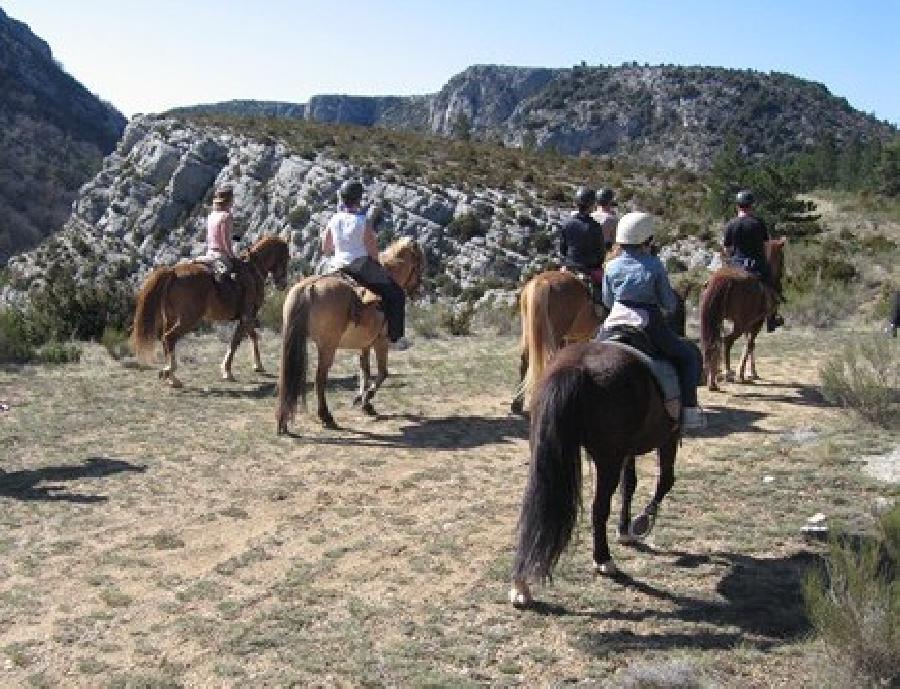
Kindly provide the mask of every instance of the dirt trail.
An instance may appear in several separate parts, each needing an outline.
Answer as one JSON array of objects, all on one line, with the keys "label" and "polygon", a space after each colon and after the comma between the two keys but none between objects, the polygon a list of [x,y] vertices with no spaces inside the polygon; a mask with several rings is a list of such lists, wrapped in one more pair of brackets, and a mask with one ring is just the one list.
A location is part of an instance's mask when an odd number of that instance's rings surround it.
[{"label": "dirt trail", "polygon": [[[761,383],[701,396],[712,421],[703,436],[685,440],[678,459],[678,484],[662,510],[651,547],[636,551],[614,546],[614,556],[634,581],[629,585],[591,578],[588,524],[580,524],[579,541],[563,556],[554,585],[537,591],[547,605],[536,612],[516,613],[505,601],[514,529],[527,466],[527,424],[506,412],[515,377],[515,341],[486,336],[417,342],[413,350],[392,356],[392,375],[376,402],[382,417],[368,420],[346,406],[353,387],[351,356],[342,358],[329,393],[341,431],[328,433],[300,414],[291,438],[274,435],[274,377],[249,373],[246,351],[236,364],[236,385],[215,380],[222,344],[210,336],[188,339],[182,392],[159,387],[154,372],[124,368],[93,347],[79,365],[0,372],[0,397],[12,404],[0,422],[0,686],[314,686],[529,685],[608,678],[629,665],[683,662],[697,675],[735,686],[794,686],[817,666],[800,597],[801,576],[822,546],[804,541],[798,530],[815,511],[864,523],[871,503],[898,490],[865,477],[856,459],[895,448],[898,435],[865,428],[845,412],[828,406],[816,390],[818,365],[838,336],[790,331],[759,340]],[[647,500],[656,474],[653,460],[641,460],[637,502]],[[265,340],[264,359],[274,371],[278,339]]]}]

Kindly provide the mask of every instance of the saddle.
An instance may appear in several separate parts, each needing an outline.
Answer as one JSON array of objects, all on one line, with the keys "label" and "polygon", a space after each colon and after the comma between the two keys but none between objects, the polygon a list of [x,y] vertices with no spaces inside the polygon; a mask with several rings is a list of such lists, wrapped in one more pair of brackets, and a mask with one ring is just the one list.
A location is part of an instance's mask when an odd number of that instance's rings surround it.
[{"label": "saddle", "polygon": [[366,287],[348,273],[338,270],[329,274],[339,279],[350,285],[359,298],[363,306],[371,304],[381,305],[382,301],[380,296]]},{"label": "saddle", "polygon": [[212,274],[215,282],[220,283],[227,279],[231,280],[233,283],[237,283],[237,273],[229,269],[228,265],[223,259],[205,256],[194,259],[193,263],[203,267]]},{"label": "saddle", "polygon": [[639,327],[622,325],[609,328],[601,327],[595,337],[595,341],[612,345],[630,352],[643,362],[650,371],[664,401],[667,412],[676,422],[680,417],[680,387],[677,372],[673,364],[654,346],[645,332]]}]

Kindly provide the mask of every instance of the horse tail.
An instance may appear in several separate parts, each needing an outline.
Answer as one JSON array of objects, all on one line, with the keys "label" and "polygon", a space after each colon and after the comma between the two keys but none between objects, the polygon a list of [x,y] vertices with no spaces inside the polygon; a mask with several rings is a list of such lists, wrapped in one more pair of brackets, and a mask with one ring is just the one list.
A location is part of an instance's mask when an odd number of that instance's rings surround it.
[{"label": "horse tail", "polygon": [[701,346],[704,352],[716,347],[721,333],[728,299],[731,289],[731,281],[720,276],[713,275],[700,297],[700,338]]},{"label": "horse tail", "polygon": [[292,420],[296,410],[298,398],[301,400],[302,406],[306,408],[306,383],[308,363],[307,342],[309,331],[309,317],[314,295],[314,286],[295,287],[289,294],[283,309],[283,333],[282,356],[279,380],[279,401],[277,413],[277,425],[279,434],[286,431],[288,422]]},{"label": "horse tail", "polygon": [[580,511],[582,481],[580,451],[582,440],[578,425],[580,396],[584,373],[578,368],[566,368],[552,373],[543,383],[534,400],[531,425],[531,460],[529,474],[518,524],[518,542],[512,577],[517,580],[537,579],[542,580],[550,578],[552,570],[570,539]]},{"label": "horse tail", "polygon": [[526,372],[521,384],[522,394],[526,395],[533,392],[555,348],[550,341],[552,329],[549,313],[549,289],[538,281],[534,281],[527,286],[522,295],[521,301],[522,337],[523,351],[527,352],[528,364]]},{"label": "horse tail", "polygon": [[163,305],[170,285],[176,274],[169,268],[158,268],[151,273],[137,295],[132,334],[132,347],[135,354],[140,361],[147,362],[152,359],[157,339],[161,336],[164,323]]}]

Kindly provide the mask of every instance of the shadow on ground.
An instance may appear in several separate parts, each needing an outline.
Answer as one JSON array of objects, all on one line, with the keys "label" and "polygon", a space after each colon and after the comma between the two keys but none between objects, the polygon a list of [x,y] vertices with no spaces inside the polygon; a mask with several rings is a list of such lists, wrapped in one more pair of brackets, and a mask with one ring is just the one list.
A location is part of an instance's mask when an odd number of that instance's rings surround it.
[{"label": "shadow on ground", "polygon": [[764,431],[753,424],[769,415],[764,412],[736,408],[725,406],[705,406],[704,410],[707,418],[707,428],[690,430],[690,437],[713,438],[724,437],[736,432],[762,432]]},{"label": "shadow on ground", "polygon": [[[654,551],[658,554],[676,556],[674,567],[694,568],[706,564],[728,565],[728,570],[715,588],[721,600],[706,600],[669,591],[621,573],[607,585],[620,588],[623,594],[637,592],[661,604],[627,610],[573,611],[561,605],[537,604],[533,611],[542,615],[587,617],[625,622],[627,627],[586,633],[577,640],[577,646],[588,652],[603,655],[616,651],[683,648],[696,649],[732,648],[737,643],[747,643],[763,650],[801,637],[812,631],[803,600],[803,581],[807,571],[819,564],[819,556],[806,552],[783,558],[760,558],[732,553],[701,555],[671,551]],[[637,634],[632,629],[635,622],[672,620],[698,626],[697,631],[691,632]]]},{"label": "shadow on ground", "polygon": [[506,441],[528,439],[528,420],[516,417],[492,417],[468,415],[433,418],[410,414],[384,415],[381,420],[399,420],[410,422],[400,427],[397,434],[378,433],[356,428],[352,429],[344,428],[329,435],[325,432],[314,434],[288,433],[292,437],[314,445],[330,445],[397,448],[415,448],[437,450],[455,450],[476,448]]},{"label": "shadow on ground", "polygon": [[[789,385],[757,382],[747,386],[739,392],[733,391],[740,397],[756,401],[765,401],[825,408],[834,406],[822,394],[818,386],[799,384],[793,384]],[[773,394],[764,390],[768,387],[788,388],[793,391],[782,394]]]},{"label": "shadow on ground", "polygon": [[[123,460],[96,457],[86,458],[83,465],[70,465],[50,466],[37,469],[20,470],[7,473],[0,471],[0,496],[25,501],[41,500],[46,501],[66,501],[76,503],[93,503],[107,501],[107,496],[66,492],[64,486],[51,483],[56,482],[76,481],[87,478],[100,478],[123,472],[145,472],[147,467],[143,465],[136,465]],[[38,485],[46,482],[50,482],[45,485]]]}]

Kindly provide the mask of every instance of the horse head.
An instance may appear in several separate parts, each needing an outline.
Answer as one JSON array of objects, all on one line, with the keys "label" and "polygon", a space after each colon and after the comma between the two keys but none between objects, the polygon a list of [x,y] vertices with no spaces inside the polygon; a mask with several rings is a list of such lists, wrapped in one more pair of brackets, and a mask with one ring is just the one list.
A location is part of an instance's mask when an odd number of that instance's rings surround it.
[{"label": "horse head", "polygon": [[390,245],[380,256],[381,262],[397,283],[408,295],[412,296],[418,293],[422,286],[425,264],[425,256],[421,247],[411,237],[403,237]]},{"label": "horse head", "polygon": [[273,236],[266,236],[256,242],[248,251],[248,256],[257,266],[261,273],[265,276],[271,275],[274,283],[278,289],[285,289],[287,285],[287,277],[289,258],[290,254],[287,242],[280,238]]}]

